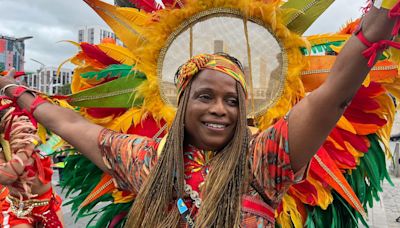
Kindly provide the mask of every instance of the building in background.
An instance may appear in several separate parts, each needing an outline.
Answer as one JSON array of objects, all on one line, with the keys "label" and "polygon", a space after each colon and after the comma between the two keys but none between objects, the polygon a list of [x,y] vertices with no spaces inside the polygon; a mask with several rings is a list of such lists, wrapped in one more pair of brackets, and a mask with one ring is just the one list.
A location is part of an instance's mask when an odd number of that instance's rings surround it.
[{"label": "building in background", "polygon": [[31,36],[19,38],[10,37],[6,36],[0,35],[0,71],[6,70],[11,68],[13,67],[18,71],[24,71],[24,64],[25,46],[24,41],[28,39],[33,38]]},{"label": "building in background", "polygon": [[106,38],[111,38],[115,40],[117,45],[123,45],[122,41],[118,39],[114,33],[108,28],[107,28],[95,25],[97,26],[84,26],[79,28],[78,33],[78,42],[86,42],[92,44],[97,44],[101,43],[102,40]]},{"label": "building in background", "polygon": [[135,5],[128,0],[114,0],[114,5],[122,7],[127,7],[136,8]]},{"label": "building in background", "polygon": [[26,85],[33,89],[38,90],[49,95],[60,94],[68,94],[69,90],[68,89],[72,81],[72,76],[73,72],[69,69],[61,68],[59,76],[57,76],[57,67],[49,67],[45,66],[39,70],[35,73],[31,73],[25,76],[21,77],[21,82]]}]

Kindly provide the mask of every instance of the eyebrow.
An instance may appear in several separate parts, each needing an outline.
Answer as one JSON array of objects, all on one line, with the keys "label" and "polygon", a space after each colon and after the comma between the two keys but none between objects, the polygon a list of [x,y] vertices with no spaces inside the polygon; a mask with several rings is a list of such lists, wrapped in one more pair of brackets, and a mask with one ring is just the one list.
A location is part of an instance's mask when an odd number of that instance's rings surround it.
[{"label": "eyebrow", "polygon": [[[214,93],[214,90],[209,88],[199,88],[195,90],[194,89],[193,94],[194,96],[199,94],[202,93],[206,92],[209,93]],[[238,97],[238,93],[236,92],[229,92],[225,95],[234,97],[236,98]]]}]

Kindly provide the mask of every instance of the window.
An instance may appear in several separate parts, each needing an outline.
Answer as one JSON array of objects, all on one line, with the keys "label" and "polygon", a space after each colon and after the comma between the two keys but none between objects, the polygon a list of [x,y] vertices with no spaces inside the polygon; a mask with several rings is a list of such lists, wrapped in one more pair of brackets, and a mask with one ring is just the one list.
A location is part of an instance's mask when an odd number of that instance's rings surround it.
[{"label": "window", "polygon": [[13,66],[17,71],[20,70],[19,65],[19,60],[18,55],[16,52],[13,56]]},{"label": "window", "polygon": [[78,38],[78,42],[83,42],[84,40],[84,30],[79,30]]},{"label": "window", "polygon": [[87,31],[89,31],[88,34],[88,42],[92,44],[94,44],[94,28],[91,28]]},{"label": "window", "polygon": [[13,51],[14,47],[13,49],[14,45],[14,41],[12,41],[8,40],[7,43],[7,51],[11,51],[9,52]]}]

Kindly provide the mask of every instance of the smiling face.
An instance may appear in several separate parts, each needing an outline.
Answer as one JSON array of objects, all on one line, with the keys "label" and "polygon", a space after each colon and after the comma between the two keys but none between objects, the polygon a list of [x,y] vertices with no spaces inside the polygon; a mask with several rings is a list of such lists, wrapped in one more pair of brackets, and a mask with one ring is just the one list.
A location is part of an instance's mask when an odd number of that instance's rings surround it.
[{"label": "smiling face", "polygon": [[238,102],[238,95],[236,87],[236,81],[231,77],[221,72],[213,70],[205,69],[200,72],[193,81],[191,86],[189,99],[187,105],[185,116],[185,141],[200,149],[209,150],[217,150],[221,149],[230,141],[234,134],[239,114]]}]

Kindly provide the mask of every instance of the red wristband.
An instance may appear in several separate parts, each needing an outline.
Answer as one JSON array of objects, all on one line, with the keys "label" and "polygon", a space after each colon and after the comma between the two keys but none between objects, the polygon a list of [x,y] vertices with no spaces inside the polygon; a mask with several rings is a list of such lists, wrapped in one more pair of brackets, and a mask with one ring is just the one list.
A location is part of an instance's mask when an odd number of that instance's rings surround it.
[{"label": "red wristband", "polygon": [[16,98],[16,99],[20,97],[22,94],[28,90],[26,87],[20,86],[18,86],[11,92],[12,98]]},{"label": "red wristband", "polygon": [[363,56],[368,59],[368,67],[372,67],[374,65],[375,61],[378,57],[378,51],[380,51],[384,50],[390,46],[397,49],[400,49],[400,43],[395,42],[391,40],[381,40],[373,43],[367,40],[367,39],[364,35],[362,30],[361,28],[356,31],[356,36],[364,45],[368,47],[367,49],[362,52]]},{"label": "red wristband", "polygon": [[34,97],[36,95],[28,88],[24,86],[17,86],[12,92],[11,90],[11,94],[12,98],[11,96],[12,101],[16,103],[18,99],[23,93],[27,92],[31,92]]},{"label": "red wristband", "polygon": [[38,106],[48,101],[39,96],[37,96],[34,100],[30,106],[30,113],[33,115],[34,112]]}]

